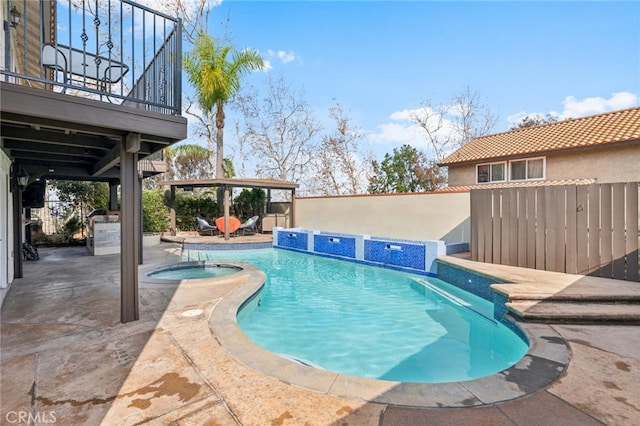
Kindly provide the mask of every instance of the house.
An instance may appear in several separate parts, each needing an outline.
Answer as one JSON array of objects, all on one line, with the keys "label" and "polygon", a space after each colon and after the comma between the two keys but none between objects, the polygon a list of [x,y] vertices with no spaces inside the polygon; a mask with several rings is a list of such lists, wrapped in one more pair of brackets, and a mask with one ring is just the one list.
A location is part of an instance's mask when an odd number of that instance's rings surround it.
[{"label": "house", "polygon": [[70,0],[30,1],[0,0],[0,18],[3,23],[0,39],[4,54],[0,56],[0,201],[0,289],[3,296],[14,280],[23,277],[22,243],[25,236],[25,213],[22,207],[23,191],[47,179],[91,180],[110,182],[112,209],[117,209],[117,191],[120,186],[121,250],[121,322],[138,320],[137,267],[140,262],[141,226],[141,178],[160,171],[154,159],[161,159],[161,149],[187,137],[187,120],[181,116],[182,49],[181,44],[181,21],[130,1],[84,2],[80,5]]},{"label": "house", "polygon": [[483,187],[562,183],[604,183],[640,181],[640,108],[631,108],[592,116],[566,120],[538,126],[519,129],[475,138],[443,160],[439,165],[448,167],[448,190],[464,187],[479,188]]}]

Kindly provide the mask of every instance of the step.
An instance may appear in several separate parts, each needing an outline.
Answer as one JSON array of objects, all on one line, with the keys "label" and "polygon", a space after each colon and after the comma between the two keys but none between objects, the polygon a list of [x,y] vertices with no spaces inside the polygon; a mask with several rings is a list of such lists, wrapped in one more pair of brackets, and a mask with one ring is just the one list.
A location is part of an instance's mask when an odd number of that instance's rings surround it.
[{"label": "step", "polygon": [[640,303],[640,284],[621,281],[611,280],[604,285],[593,285],[578,283],[573,285],[563,286],[546,285],[542,283],[512,284],[494,284],[490,287],[498,293],[502,294],[512,301],[516,300],[520,301],[533,300],[580,302],[609,303]]},{"label": "step", "polygon": [[640,324],[640,304],[634,303],[608,303],[574,302],[566,303],[555,301],[519,300],[506,303],[507,309],[522,320],[529,322],[543,322],[584,323],[611,323]]}]

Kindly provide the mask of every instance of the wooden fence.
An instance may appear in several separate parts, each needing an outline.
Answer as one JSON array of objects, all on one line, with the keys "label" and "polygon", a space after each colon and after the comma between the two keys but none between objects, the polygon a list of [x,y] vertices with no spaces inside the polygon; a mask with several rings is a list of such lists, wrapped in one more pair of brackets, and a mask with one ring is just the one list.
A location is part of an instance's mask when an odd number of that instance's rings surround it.
[{"label": "wooden fence", "polygon": [[638,251],[640,243],[639,224],[639,182],[626,183],[487,189],[471,190],[471,237],[470,248],[472,260],[559,272],[598,276],[639,282],[639,260]]}]

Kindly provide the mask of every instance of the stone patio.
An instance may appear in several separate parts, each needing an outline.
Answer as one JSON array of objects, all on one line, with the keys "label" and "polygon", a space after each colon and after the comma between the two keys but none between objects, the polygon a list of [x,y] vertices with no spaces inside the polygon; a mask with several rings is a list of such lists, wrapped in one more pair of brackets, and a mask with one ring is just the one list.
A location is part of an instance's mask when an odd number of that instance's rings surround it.
[{"label": "stone patio", "polygon": [[159,284],[144,278],[144,271],[179,260],[180,244],[166,243],[146,248],[140,275],[140,321],[120,324],[119,255],[90,256],[84,248],[40,249],[41,261],[25,263],[25,278],[14,281],[1,310],[1,424],[128,425],[138,424],[165,425],[412,425],[425,424],[586,425],[593,424],[628,425],[637,421],[640,410],[640,337],[639,326],[614,325],[532,324],[530,331],[544,327],[544,335],[552,334],[557,337],[539,341],[536,349],[552,359],[554,348],[567,345],[571,357],[566,367],[552,383],[540,385],[534,380],[510,383],[511,389],[496,389],[507,396],[501,402],[482,402],[487,389],[462,382],[461,386],[481,402],[468,407],[425,408],[424,401],[444,401],[434,393],[448,394],[447,385],[435,386],[429,395],[417,396],[416,404],[385,403],[375,389],[350,390],[347,396],[336,396],[336,392],[307,388],[294,381],[300,370],[284,365],[267,372],[254,344],[243,351],[254,359],[238,356],[238,348],[227,347],[225,337],[215,335],[214,316],[247,283],[261,273],[255,270],[211,283]]}]

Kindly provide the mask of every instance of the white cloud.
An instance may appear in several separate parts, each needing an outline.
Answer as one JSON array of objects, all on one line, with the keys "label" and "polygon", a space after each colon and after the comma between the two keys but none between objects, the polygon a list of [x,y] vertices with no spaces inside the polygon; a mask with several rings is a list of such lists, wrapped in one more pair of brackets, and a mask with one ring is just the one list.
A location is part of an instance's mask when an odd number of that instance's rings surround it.
[{"label": "white cloud", "polygon": [[277,51],[277,55],[279,59],[280,58],[284,64],[294,61],[296,58],[294,52]]},{"label": "white cloud", "polygon": [[275,51],[268,49],[266,55],[269,58],[278,58],[284,64],[295,61],[297,58],[294,52],[292,51],[287,52],[283,50]]},{"label": "white cloud", "polygon": [[595,97],[591,97],[579,100],[572,96],[566,96],[563,102],[564,108],[562,115],[567,118],[572,118],[602,113],[609,111],[623,109],[635,106],[638,102],[638,96],[629,92],[618,92],[612,94],[610,98]]},{"label": "white cloud", "polygon": [[419,149],[425,150],[428,154],[432,154],[425,131],[419,125],[415,123],[413,117],[422,117],[427,120],[430,128],[434,129],[438,126],[441,126],[433,135],[443,140],[447,139],[448,134],[452,133],[454,129],[452,122],[445,117],[441,118],[439,114],[435,112],[429,107],[421,107],[423,108],[401,110],[393,112],[389,117],[390,121],[377,126],[377,131],[370,134],[368,138],[372,143],[398,146],[406,144]]},{"label": "white cloud", "polygon": [[270,61],[268,60],[263,60],[263,66],[261,70],[262,71],[268,71],[272,69],[273,67]]},{"label": "white cloud", "polygon": [[629,108],[637,106],[639,101],[638,95],[628,92],[617,92],[611,94],[610,98],[596,97],[588,97],[580,100],[573,96],[566,96],[562,103],[563,107],[562,113],[554,110],[546,112],[534,112],[520,111],[507,116],[507,121],[511,127],[521,122],[521,120],[527,116],[537,116],[546,117],[548,114],[556,117],[560,120],[571,118],[575,118],[603,113],[611,111]]}]

